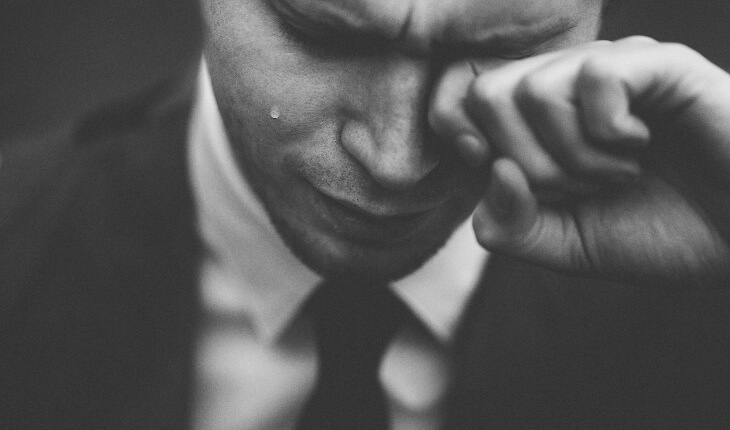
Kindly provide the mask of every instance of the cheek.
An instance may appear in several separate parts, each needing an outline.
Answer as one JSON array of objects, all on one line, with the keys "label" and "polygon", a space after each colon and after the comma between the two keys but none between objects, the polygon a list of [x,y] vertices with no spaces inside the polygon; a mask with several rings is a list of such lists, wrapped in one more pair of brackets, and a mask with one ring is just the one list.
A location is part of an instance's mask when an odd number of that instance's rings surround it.
[{"label": "cheek", "polygon": [[317,73],[297,68],[265,54],[260,62],[253,59],[240,63],[234,58],[247,58],[242,56],[223,58],[226,63],[220,64],[218,59],[209,62],[210,71],[217,100],[225,119],[231,140],[239,157],[245,157],[243,161],[267,176],[274,183],[281,185],[292,169],[284,163],[287,158],[308,159],[315,153],[331,153],[337,146],[340,117],[338,110],[339,97],[334,85],[325,91],[320,82],[326,81]]},{"label": "cheek", "polygon": [[225,103],[236,112],[241,121],[245,121],[248,127],[254,128],[265,135],[272,134],[285,140],[295,137],[301,138],[335,118],[338,97],[336,87],[323,88],[319,83],[323,80],[317,73],[309,72],[275,60],[269,62],[252,59],[242,62],[237,62],[233,59],[224,59],[225,64],[215,64],[209,60],[213,84],[219,104]]},{"label": "cheek", "polygon": [[342,93],[340,83],[348,81],[342,76],[342,70],[321,64],[290,42],[281,34],[275,17],[261,0],[234,1],[224,0],[205,7],[207,27],[205,53],[219,105],[225,103],[246,123],[246,127],[256,131],[261,136],[270,136],[284,142],[304,138],[318,128],[325,126],[334,119],[338,111],[337,105]]}]

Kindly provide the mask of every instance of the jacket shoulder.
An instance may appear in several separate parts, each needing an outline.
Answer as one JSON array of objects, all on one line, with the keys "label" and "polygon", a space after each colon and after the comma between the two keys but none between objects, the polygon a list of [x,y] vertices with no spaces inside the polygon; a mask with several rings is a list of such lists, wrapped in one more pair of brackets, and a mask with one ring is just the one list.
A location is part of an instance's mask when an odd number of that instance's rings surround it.
[{"label": "jacket shoulder", "polygon": [[474,428],[726,428],[730,423],[730,412],[719,405],[727,399],[730,371],[726,358],[730,348],[730,306],[730,293],[720,287],[715,291],[659,291],[565,275],[500,256],[494,256],[464,318],[456,344],[454,382],[448,410],[449,428],[469,429]]},{"label": "jacket shoulder", "polygon": [[[187,180],[185,153],[186,108],[162,121],[135,122],[122,127],[83,127],[76,133],[68,150],[44,168],[37,187],[18,203],[0,230],[1,326],[3,349],[2,396],[9,399],[10,415],[27,427],[44,422],[74,423],[70,427],[108,427],[104,416],[117,411],[121,417],[168,389],[154,382],[167,375],[169,366],[188,366],[193,321],[197,307],[195,285],[198,247],[193,204]],[[179,385],[187,381],[184,375],[175,375]],[[129,413],[127,417],[140,417],[140,413]],[[103,114],[113,120],[115,112]]]}]

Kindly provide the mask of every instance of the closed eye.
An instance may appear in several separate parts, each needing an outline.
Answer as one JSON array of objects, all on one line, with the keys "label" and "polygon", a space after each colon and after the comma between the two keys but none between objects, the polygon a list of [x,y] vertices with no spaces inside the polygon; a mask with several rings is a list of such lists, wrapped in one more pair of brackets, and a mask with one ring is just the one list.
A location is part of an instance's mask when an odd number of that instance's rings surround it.
[{"label": "closed eye", "polygon": [[521,29],[493,34],[481,40],[472,40],[452,41],[453,47],[442,47],[453,56],[461,58],[473,58],[513,60],[518,60],[544,53],[551,50],[575,27],[575,23],[567,21],[548,26],[531,29]]},{"label": "closed eye", "polygon": [[313,55],[321,57],[361,56],[382,49],[383,41],[372,35],[353,32],[331,27],[320,23],[310,23],[305,26],[286,19],[282,17],[280,27],[285,39]]}]

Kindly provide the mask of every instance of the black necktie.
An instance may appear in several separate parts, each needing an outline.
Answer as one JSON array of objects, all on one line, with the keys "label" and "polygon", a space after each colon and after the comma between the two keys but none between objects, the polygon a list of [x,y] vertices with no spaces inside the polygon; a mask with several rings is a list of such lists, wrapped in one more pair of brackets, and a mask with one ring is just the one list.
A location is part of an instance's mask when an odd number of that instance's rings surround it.
[{"label": "black necktie", "polygon": [[389,428],[388,406],[378,378],[378,370],[384,351],[396,330],[410,313],[402,302],[394,296],[385,285],[354,286],[328,282],[320,286],[308,303],[307,310],[312,318],[319,354],[319,379],[314,392],[305,406],[298,422],[297,430],[328,430],[339,429],[348,430],[367,429],[380,430]]}]

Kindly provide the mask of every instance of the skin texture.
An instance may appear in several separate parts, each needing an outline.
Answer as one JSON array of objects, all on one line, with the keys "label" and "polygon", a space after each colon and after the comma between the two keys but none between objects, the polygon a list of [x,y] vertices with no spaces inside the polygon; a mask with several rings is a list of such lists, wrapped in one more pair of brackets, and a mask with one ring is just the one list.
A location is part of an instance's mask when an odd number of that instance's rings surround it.
[{"label": "skin texture", "polygon": [[[726,288],[730,279],[730,103],[730,75],[688,48],[636,36],[613,43],[597,43],[551,55],[538,56],[509,67],[480,74],[465,96],[478,106],[482,116],[473,116],[503,155],[493,164],[489,190],[475,217],[475,229],[482,245],[553,269],[657,288]],[[535,191],[541,183],[555,181],[556,175],[605,183],[602,192],[567,199],[554,204],[543,201]],[[508,137],[522,135],[520,141]]]},{"label": "skin texture", "polygon": [[689,48],[638,37],[612,42],[591,42],[597,33],[602,3],[597,0],[427,0],[404,2],[381,0],[207,0],[204,4],[208,40],[206,49],[215,91],[239,162],[286,242],[301,259],[324,275],[392,279],[414,270],[439,248],[455,227],[478,205],[474,220],[475,236],[485,248],[560,271],[655,287],[717,287],[730,281],[730,76]]},{"label": "skin texture", "polygon": [[596,38],[601,4],[598,0],[429,0],[397,2],[382,0],[204,0],[203,7],[207,39],[205,51],[217,100],[240,166],[264,204],[283,239],[302,260],[325,276],[355,276],[382,279],[399,278],[418,267],[443,244],[455,227],[469,215],[485,192],[489,173],[488,164],[479,161],[491,151],[485,140],[458,141],[452,122],[478,130],[456,110],[438,110],[454,100],[462,101],[477,73],[518,61],[515,59],[584,43]]}]

